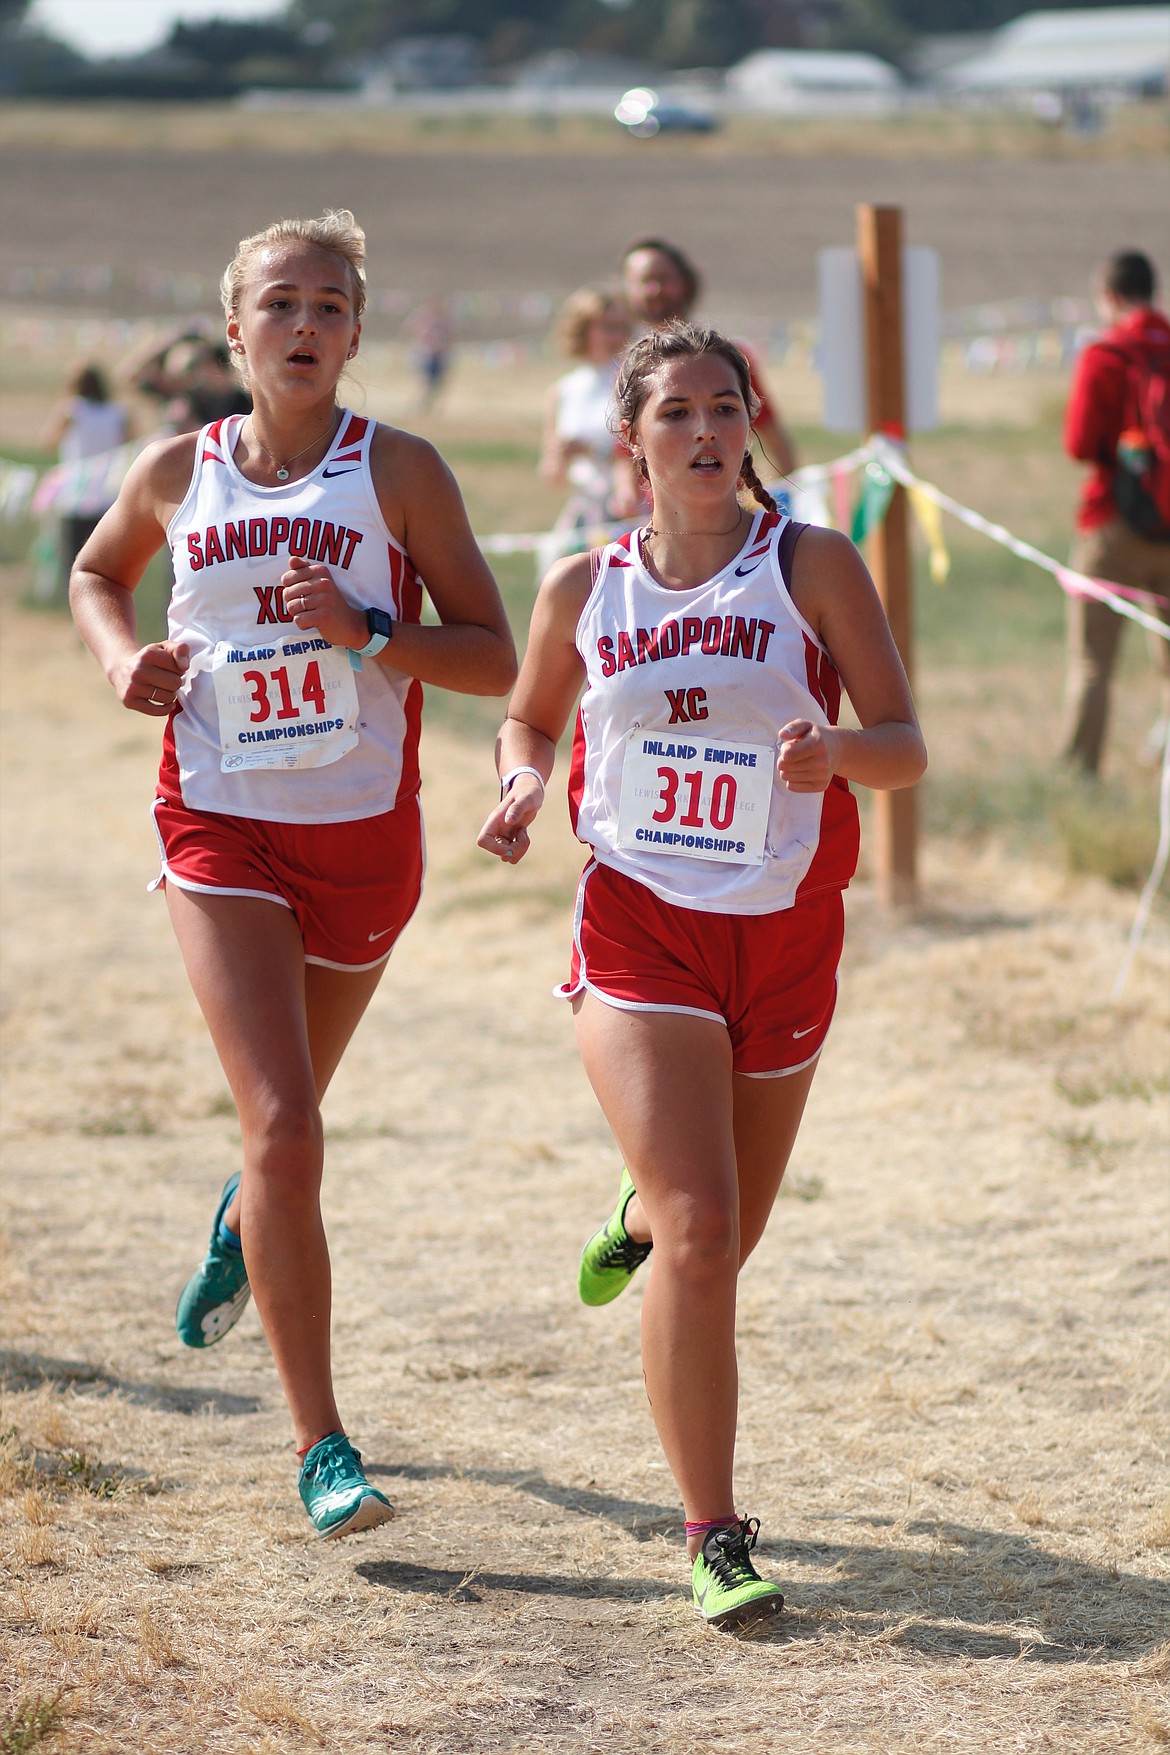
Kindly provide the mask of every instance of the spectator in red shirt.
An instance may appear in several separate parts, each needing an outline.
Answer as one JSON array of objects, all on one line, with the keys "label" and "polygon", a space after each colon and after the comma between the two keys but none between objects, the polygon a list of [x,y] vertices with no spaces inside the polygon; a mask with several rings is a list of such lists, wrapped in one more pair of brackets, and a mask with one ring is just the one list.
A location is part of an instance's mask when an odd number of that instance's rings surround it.
[{"label": "spectator in red shirt", "polygon": [[[702,285],[696,268],[680,249],[659,239],[649,238],[633,242],[622,256],[621,269],[624,295],[637,324],[653,330],[674,318],[689,319]],[[785,476],[795,465],[795,449],[778,407],[769,396],[757,361],[743,343],[738,343],[749,363],[752,385],[761,405],[752,426],[767,461],[776,476]],[[765,481],[773,478],[766,467],[763,472]]]},{"label": "spectator in red shirt", "polygon": [[[1144,356],[1170,356],[1170,321],[1155,307],[1156,277],[1151,261],[1138,251],[1123,251],[1109,258],[1101,272],[1097,302],[1108,329],[1082,352],[1075,365],[1064,427],[1064,447],[1071,457],[1092,466],[1081,490],[1070,562],[1074,570],[1102,580],[1150,592],[1153,612],[1170,624],[1170,540],[1153,541],[1139,534],[1120,516],[1114,494],[1118,440],[1126,425],[1133,364]],[[1097,774],[1107,723],[1109,689],[1124,618],[1096,599],[1069,598],[1068,730],[1064,749],[1065,758],[1088,775]],[[1170,641],[1150,634],[1151,649],[1163,680],[1163,713],[1158,748],[1170,714]]]}]

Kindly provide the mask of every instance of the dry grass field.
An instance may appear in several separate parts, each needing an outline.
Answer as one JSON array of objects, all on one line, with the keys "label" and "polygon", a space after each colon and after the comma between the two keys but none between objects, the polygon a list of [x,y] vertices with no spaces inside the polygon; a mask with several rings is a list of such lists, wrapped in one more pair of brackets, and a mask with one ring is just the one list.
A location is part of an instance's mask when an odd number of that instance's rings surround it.
[{"label": "dry grass field", "polygon": [[405,129],[357,109],[286,115],[150,112],[52,111],[10,105],[0,111],[0,270],[12,264],[126,264],[216,274],[238,238],[276,214],[351,205],[369,233],[371,283],[419,297],[453,290],[562,293],[612,273],[624,244],[647,233],[683,240],[706,275],[705,308],[726,323],[808,318],[816,308],[815,251],[853,241],[857,202],[893,202],[905,207],[908,241],[941,250],[946,308],[1023,295],[1083,294],[1101,256],[1133,242],[1157,249],[1156,216],[1170,208],[1167,111],[1157,106],[1095,142],[1040,139],[1025,153],[1012,128],[973,119],[968,151],[955,151],[955,126],[825,128],[808,120],[780,129],[734,129],[706,140],[635,141],[593,124],[564,141],[519,127]]},{"label": "dry grass field", "polygon": [[[1170,1083],[1170,923],[1160,906],[1120,1004],[1108,1000],[1136,902],[1133,889],[1080,870],[1060,825],[1096,823],[1111,849],[1133,819],[1152,853],[1153,780],[1132,765],[1157,703],[1148,663],[1130,639],[1104,786],[1088,798],[1061,794],[1052,772],[1061,671],[1059,599],[1052,585],[955,536],[952,585],[922,597],[918,691],[931,752],[920,906],[895,918],[881,913],[865,867],[853,891],[841,1003],[783,1197],[742,1282],[740,1493],[790,1607],[766,1637],[742,1643],[704,1634],[690,1613],[678,1504],[644,1402],[637,1361],[638,1289],[602,1312],[575,1301],[576,1252],[611,1202],[618,1162],[550,990],[563,975],[579,851],[554,800],[532,857],[514,874],[476,853],[473,836],[492,798],[492,703],[464,710],[431,694],[424,748],[428,889],[327,1100],[326,1216],[334,1254],[338,1387],[348,1424],[398,1517],[371,1535],[319,1546],[306,1533],[282,1402],[254,1311],[210,1354],[182,1350],[170,1315],[239,1144],[234,1116],[157,897],[144,894],[156,857],[147,811],[159,729],[120,710],[62,615],[29,609],[24,565],[0,569],[0,878],[3,884],[3,1251],[0,1275],[0,1755],[367,1755],[760,1755],[1099,1755],[1170,1748],[1170,1471],[1167,1454]],[[177,204],[186,175],[203,271],[275,206],[348,198],[339,158],[333,188],[295,184],[309,160],[159,158],[160,207],[101,206],[109,162],[74,152],[10,154],[8,212],[71,214],[7,260],[92,260],[104,233],[137,258],[185,265]],[[914,453],[927,473],[1045,547],[1065,538],[1074,477],[1056,455],[1053,380],[951,383],[948,426]],[[550,508],[532,477],[539,395],[553,362],[507,377],[467,365],[429,429],[461,474],[478,529],[534,527]],[[1001,297],[1049,272],[1030,222],[1055,178],[1003,223]],[[15,414],[0,410],[0,451],[19,445],[66,362],[25,358]],[[530,229],[536,281],[578,272],[555,190]],[[363,394],[372,413],[407,417],[411,391],[399,364],[374,352]],[[1079,184],[1088,217],[1069,251],[1090,261],[1114,240],[1106,178]],[[801,421],[805,455],[830,455],[808,383],[780,384]],[[471,244],[453,267],[445,229],[420,281],[489,272]],[[531,580],[519,563],[500,570],[520,631]],[[603,203],[613,169],[599,153],[588,198]],[[462,181],[485,200],[484,165],[468,157]],[[955,160],[956,202],[984,168]],[[1165,169],[1137,160],[1152,192]]]}]

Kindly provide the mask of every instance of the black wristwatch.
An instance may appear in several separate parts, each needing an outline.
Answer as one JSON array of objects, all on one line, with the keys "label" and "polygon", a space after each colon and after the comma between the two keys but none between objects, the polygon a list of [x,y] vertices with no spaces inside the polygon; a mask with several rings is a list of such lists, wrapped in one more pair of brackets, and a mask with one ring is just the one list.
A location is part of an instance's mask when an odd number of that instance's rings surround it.
[{"label": "black wristwatch", "polygon": [[365,610],[366,624],[370,636],[366,644],[359,648],[354,649],[359,657],[374,656],[381,652],[390,641],[393,634],[393,619],[386,611],[371,607]]}]

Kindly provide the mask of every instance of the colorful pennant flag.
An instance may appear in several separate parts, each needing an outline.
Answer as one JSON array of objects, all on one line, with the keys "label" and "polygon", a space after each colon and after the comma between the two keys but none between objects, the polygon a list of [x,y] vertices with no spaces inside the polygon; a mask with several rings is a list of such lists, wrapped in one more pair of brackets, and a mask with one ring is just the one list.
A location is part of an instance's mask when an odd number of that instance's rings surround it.
[{"label": "colorful pennant flag", "polygon": [[853,510],[850,534],[854,544],[861,544],[883,521],[894,491],[894,481],[879,462],[871,461],[866,466],[861,478],[860,496]]},{"label": "colorful pennant flag", "polygon": [[951,561],[943,536],[941,510],[935,501],[916,487],[910,487],[908,491],[911,506],[927,546],[930,577],[936,585],[944,585],[949,575]]}]

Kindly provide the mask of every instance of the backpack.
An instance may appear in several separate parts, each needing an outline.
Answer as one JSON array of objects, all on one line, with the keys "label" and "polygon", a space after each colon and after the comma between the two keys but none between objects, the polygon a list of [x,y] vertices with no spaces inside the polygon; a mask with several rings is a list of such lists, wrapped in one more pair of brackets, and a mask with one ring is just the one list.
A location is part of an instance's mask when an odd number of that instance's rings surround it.
[{"label": "backpack", "polygon": [[1170,542],[1170,344],[1143,345],[1126,348],[1113,343],[1102,344],[1122,358],[1126,366],[1126,388],[1123,423],[1112,462],[1115,469],[1113,496],[1119,515],[1136,533],[1153,542]]}]

